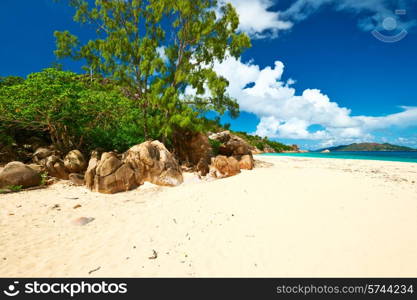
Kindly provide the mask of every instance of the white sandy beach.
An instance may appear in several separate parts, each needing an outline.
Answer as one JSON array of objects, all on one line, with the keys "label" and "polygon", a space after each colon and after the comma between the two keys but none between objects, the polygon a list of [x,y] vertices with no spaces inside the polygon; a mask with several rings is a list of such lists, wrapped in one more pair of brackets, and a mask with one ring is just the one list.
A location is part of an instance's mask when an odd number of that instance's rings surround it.
[{"label": "white sandy beach", "polygon": [[[187,174],[185,184],[174,188],[160,187],[148,184],[134,191],[112,195],[105,195],[91,192],[84,187],[78,187],[62,182],[45,189],[0,195],[0,277],[108,277],[169,277],[174,276],[191,277],[264,277],[344,277],[417,276],[417,164],[393,162],[258,156],[256,159],[271,162],[273,166],[244,172],[234,177],[207,182]],[[94,221],[84,226],[74,225],[72,221],[80,217],[92,217]]]}]

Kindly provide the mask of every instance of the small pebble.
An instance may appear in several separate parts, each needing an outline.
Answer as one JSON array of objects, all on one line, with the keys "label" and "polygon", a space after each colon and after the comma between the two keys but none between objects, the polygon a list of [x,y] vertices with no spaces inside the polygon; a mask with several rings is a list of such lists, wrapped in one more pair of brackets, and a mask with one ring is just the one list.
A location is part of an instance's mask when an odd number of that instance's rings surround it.
[{"label": "small pebble", "polygon": [[73,226],[74,225],[83,226],[95,220],[94,218],[88,217],[81,217],[79,218],[78,218],[72,221]]}]

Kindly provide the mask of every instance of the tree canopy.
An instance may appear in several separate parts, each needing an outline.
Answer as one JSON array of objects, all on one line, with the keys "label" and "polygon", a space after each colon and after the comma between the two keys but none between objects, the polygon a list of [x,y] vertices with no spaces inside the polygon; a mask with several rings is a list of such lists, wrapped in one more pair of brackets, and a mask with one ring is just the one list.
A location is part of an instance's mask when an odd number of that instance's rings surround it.
[{"label": "tree canopy", "polygon": [[[154,137],[168,138],[178,129],[203,130],[197,116],[211,109],[222,114],[228,111],[233,116],[238,116],[238,103],[226,93],[228,81],[213,70],[214,63],[223,61],[228,55],[238,57],[246,47],[250,47],[250,40],[246,34],[238,32],[239,18],[231,4],[220,5],[216,0],[96,0],[94,4],[84,0],[70,0],[70,4],[75,8],[74,21],[84,24],[88,24],[96,28],[96,38],[83,43],[68,31],[55,32],[57,47],[56,54],[59,58],[68,57],[86,62],[85,69],[92,74],[100,74],[117,82],[123,89],[124,93],[142,113],[141,123],[145,138]],[[185,92],[188,86],[194,91],[193,95],[186,96]]]},{"label": "tree canopy", "polygon": [[77,148],[89,149],[97,147],[123,150],[132,145],[142,141],[143,134],[135,130],[138,112],[129,99],[124,96],[120,88],[116,86],[111,82],[106,82],[100,77],[91,78],[73,73],[50,68],[41,72],[30,74],[26,80],[18,80],[9,85],[0,86],[0,136],[6,136],[5,132],[15,131],[16,132],[27,131],[38,134],[44,134],[59,149],[65,152]]}]

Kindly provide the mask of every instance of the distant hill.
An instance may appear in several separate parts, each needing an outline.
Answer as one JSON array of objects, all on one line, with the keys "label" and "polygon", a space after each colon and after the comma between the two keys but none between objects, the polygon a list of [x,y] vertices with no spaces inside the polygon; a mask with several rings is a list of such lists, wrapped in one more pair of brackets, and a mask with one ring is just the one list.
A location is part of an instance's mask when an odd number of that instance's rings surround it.
[{"label": "distant hill", "polygon": [[417,149],[415,149],[408,147],[395,145],[386,143],[382,144],[376,143],[353,143],[355,144],[346,145],[342,145],[334,147],[324,148],[316,151],[321,151],[328,150],[332,152],[333,151],[417,151]]}]

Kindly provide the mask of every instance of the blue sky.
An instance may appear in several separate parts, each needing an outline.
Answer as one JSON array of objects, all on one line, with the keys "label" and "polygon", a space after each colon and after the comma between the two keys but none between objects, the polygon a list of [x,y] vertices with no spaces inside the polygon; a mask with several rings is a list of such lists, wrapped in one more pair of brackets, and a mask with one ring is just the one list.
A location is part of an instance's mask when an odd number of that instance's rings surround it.
[{"label": "blue sky", "polygon": [[[235,120],[224,117],[224,122],[231,122],[233,129],[255,133],[288,143],[296,143],[307,149],[311,149],[346,143],[367,141],[388,142],[417,147],[417,23],[417,0],[392,1],[386,0],[274,0],[230,0],[236,7],[241,19],[241,30],[247,32],[252,38],[253,47],[242,55],[241,60],[229,59],[216,65],[216,70],[230,81],[229,93],[238,100],[242,111],[241,116]],[[51,0],[1,0],[0,5],[0,76],[13,75],[23,76],[50,66],[55,61],[53,30],[69,30],[85,40],[94,33],[89,29],[72,22],[72,10],[63,3],[55,3]],[[67,70],[80,71],[80,64],[65,60],[64,65]],[[399,41],[388,43],[387,40],[398,37]]]}]

